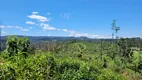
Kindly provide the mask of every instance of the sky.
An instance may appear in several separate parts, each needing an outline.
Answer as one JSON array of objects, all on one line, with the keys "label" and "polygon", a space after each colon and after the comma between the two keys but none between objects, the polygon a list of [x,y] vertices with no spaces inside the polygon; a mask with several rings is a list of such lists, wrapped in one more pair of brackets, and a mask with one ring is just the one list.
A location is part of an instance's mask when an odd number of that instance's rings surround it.
[{"label": "sky", "polygon": [[120,31],[118,31],[119,38],[120,37],[142,37],[142,0],[0,0],[0,21],[1,35],[16,35],[37,36],[73,36],[77,37],[84,36],[91,38],[111,38],[112,33],[111,26],[113,20],[117,20],[116,25],[116,26],[120,27]]}]

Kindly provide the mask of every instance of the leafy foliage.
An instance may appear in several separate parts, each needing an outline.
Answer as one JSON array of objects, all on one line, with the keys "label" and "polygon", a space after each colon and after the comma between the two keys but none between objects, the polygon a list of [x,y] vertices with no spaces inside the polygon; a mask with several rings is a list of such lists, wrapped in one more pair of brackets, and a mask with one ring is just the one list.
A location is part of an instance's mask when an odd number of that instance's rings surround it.
[{"label": "leafy foliage", "polygon": [[[141,80],[142,78],[142,52],[140,51],[134,51],[133,53],[129,53],[131,52],[131,48],[127,39],[123,39],[119,41],[118,45],[117,44],[113,44],[109,42],[101,42],[103,43],[97,42],[78,41],[74,41],[61,43],[55,44],[57,43],[51,43],[54,45],[49,45],[45,48],[49,49],[50,48],[52,50],[43,51],[38,49],[34,50],[34,47],[30,49],[31,52],[29,52],[30,45],[28,38],[19,38],[14,36],[10,36],[7,40],[7,46],[6,50],[1,53],[0,56],[0,80],[6,80],[8,79],[13,80],[30,79],[34,79],[43,80],[41,79],[48,80],[131,80]],[[119,53],[115,51],[116,45],[118,46],[119,45],[118,50],[120,51]],[[32,50],[36,52],[33,55]],[[115,56],[112,54],[115,53]],[[123,60],[126,59],[125,61]]]},{"label": "leafy foliage", "polygon": [[7,38],[6,45],[7,45],[6,50],[10,57],[11,56],[12,56],[18,53],[19,52],[27,52],[28,48],[30,44],[29,39],[27,37],[21,38],[19,38],[15,36],[10,36]]}]

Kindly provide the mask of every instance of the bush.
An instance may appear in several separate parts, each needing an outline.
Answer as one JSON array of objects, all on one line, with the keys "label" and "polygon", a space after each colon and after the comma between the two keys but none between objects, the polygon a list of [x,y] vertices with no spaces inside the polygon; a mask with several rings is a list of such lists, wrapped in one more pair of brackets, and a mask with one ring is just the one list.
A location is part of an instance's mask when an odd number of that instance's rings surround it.
[{"label": "bush", "polygon": [[100,76],[97,78],[100,80],[125,80],[125,78],[121,75],[112,71],[108,69],[103,69]]},{"label": "bush", "polygon": [[27,52],[28,48],[30,44],[29,39],[27,37],[21,38],[19,38],[15,36],[9,36],[6,41],[6,50],[9,55],[9,56],[13,56],[19,52]]}]

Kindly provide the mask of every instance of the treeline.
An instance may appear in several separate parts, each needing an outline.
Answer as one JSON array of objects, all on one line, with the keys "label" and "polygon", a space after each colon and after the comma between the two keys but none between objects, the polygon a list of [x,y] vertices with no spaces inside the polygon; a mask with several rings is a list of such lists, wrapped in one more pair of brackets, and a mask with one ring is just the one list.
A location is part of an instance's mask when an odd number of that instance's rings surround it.
[{"label": "treeline", "polygon": [[[28,37],[31,43],[32,46],[33,44],[34,48],[45,50],[44,51],[52,49],[52,47],[58,45],[59,43],[59,45],[61,44],[65,44],[63,43],[71,41],[75,40],[73,41],[79,41],[77,42],[81,41],[84,42],[82,41],[92,42],[101,43],[102,41],[105,42],[110,42],[110,43],[114,41],[114,42],[118,41],[116,39],[112,40],[113,39],[91,39],[84,37],[77,37],[79,38],[71,37],[44,37],[46,36],[40,37],[41,36],[37,37],[29,36]],[[142,39],[138,37],[134,37],[136,38],[124,38],[127,39],[129,44],[130,44],[131,47],[140,48],[141,50],[142,46]],[[2,51],[6,49],[6,42],[7,36],[2,36],[0,42],[1,44],[0,51]],[[17,37],[21,37],[21,38],[25,36],[19,36]],[[51,47],[50,49],[47,49],[47,47]],[[48,45],[50,46],[47,46]]]},{"label": "treeline", "polygon": [[138,37],[136,38],[125,38],[129,41],[128,42],[132,48],[133,47],[142,48],[142,39]]},{"label": "treeline", "polygon": [[[122,38],[118,40],[105,39],[101,39],[95,40],[96,41],[90,40],[86,41],[73,39],[65,41],[61,41],[47,42],[43,41],[34,43],[32,43],[32,45],[35,49],[39,49],[43,51],[54,51],[61,46],[66,45],[72,43],[79,42],[83,42],[96,43],[101,44],[103,42],[104,44],[104,42],[109,44],[114,43],[116,44],[117,40],[119,42],[124,41],[122,42],[127,42],[127,45],[133,49],[134,50],[142,50],[142,39],[138,38]],[[118,42],[117,44],[119,44]]]}]

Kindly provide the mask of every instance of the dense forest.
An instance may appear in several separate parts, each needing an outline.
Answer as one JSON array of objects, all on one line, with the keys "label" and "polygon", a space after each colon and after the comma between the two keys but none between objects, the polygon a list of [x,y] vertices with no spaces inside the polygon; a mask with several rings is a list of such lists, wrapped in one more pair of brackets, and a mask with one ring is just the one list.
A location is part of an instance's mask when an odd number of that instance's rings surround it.
[{"label": "dense forest", "polygon": [[142,80],[142,39],[137,37],[138,38],[122,38],[113,40],[111,39],[90,39],[85,37],[81,37],[77,38],[71,37],[67,38],[67,37],[60,38],[56,37],[39,37],[33,38],[35,37],[13,36],[10,36],[6,37],[2,37],[1,42],[0,64],[0,80],[19,80],[24,79],[51,80]]}]

